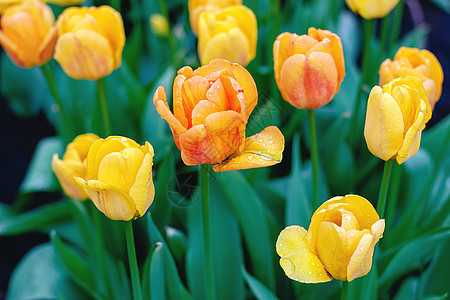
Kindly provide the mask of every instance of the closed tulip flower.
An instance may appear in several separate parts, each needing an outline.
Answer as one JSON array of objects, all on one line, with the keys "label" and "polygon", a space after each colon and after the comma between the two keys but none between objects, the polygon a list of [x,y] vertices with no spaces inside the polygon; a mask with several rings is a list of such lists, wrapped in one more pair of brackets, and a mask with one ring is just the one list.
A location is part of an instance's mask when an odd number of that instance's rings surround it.
[{"label": "closed tulip flower", "polygon": [[215,171],[221,171],[269,166],[280,162],[284,145],[284,138],[279,129],[273,126],[268,127],[260,133],[245,139],[245,130],[248,119],[257,102],[258,96],[255,83],[252,77],[245,68],[222,59],[214,59],[207,65],[194,70],[189,67],[185,67],[179,70],[173,86],[173,114],[169,108],[164,87],[160,86],[155,93],[153,101],[161,117],[167,121],[172,131],[175,143],[181,151],[181,157],[186,165],[212,164]]},{"label": "closed tulip flower", "polygon": [[23,2],[23,0],[1,0],[0,3],[0,14],[1,14],[8,8],[14,5],[15,5],[19,4]]},{"label": "closed tulip flower", "polygon": [[435,103],[439,100],[442,91],[443,75],[443,71],[441,65],[435,56],[431,52],[426,49],[422,50],[415,48],[401,47],[397,52],[393,60],[387,59],[381,64],[379,72],[380,78],[379,82],[380,86],[385,84],[398,77],[416,76],[422,79],[425,90],[432,109],[434,109]]},{"label": "closed tulip flower", "polygon": [[121,65],[121,58],[125,40],[123,22],[120,14],[112,8],[108,6],[102,6],[100,7],[71,7],[66,9],[59,17],[57,23],[59,37],[55,49],[55,53],[54,57],[59,63],[67,75],[75,79],[81,79],[96,80],[106,76],[116,69]]},{"label": "closed tulip flower", "polygon": [[18,66],[24,68],[29,68],[42,65],[49,61],[52,57],[57,35],[54,26],[54,16],[50,7],[40,1],[34,0],[26,0],[19,4],[7,8],[2,14],[0,22],[1,26],[0,35],[0,43],[5,51],[13,62]]},{"label": "closed tulip flower", "polygon": [[421,134],[426,124],[431,117],[431,108],[420,78],[413,76],[394,79],[382,87],[376,86],[372,89],[368,99],[364,133],[365,138],[369,151],[374,155],[386,161],[390,159],[396,159],[399,165],[414,155],[418,150],[420,146]]},{"label": "closed tulip flower", "polygon": [[320,30],[313,28],[309,28],[308,35],[304,35],[300,36],[286,32],[279,35],[273,45],[274,69],[276,82],[284,100],[288,102],[296,108],[313,110],[317,109],[330,102],[335,94],[339,91],[340,85],[345,75],[345,69],[342,45],[340,39],[337,35],[326,30]]},{"label": "closed tulip flower", "polygon": [[385,225],[384,219],[380,219],[378,215],[370,202],[364,198],[356,195],[337,196],[322,204],[314,213],[308,231],[297,225],[289,226],[281,232],[276,243],[276,251],[281,258],[279,263],[287,276],[296,281],[307,283],[317,283],[329,281],[334,278],[339,280],[350,281],[367,274],[371,270],[374,247],[383,234]]},{"label": "closed tulip flower", "polygon": [[52,160],[52,168],[62,187],[64,192],[70,197],[81,200],[85,200],[89,197],[82,187],[76,182],[74,177],[80,177],[86,180],[87,176],[86,160],[88,152],[93,142],[100,138],[97,135],[89,133],[77,136],[71,143],[67,145],[65,153],[62,160],[58,158],[58,154],[54,153]]},{"label": "closed tulip flower", "polygon": [[78,183],[83,187],[97,208],[109,218],[113,220],[122,220],[126,221],[143,216],[153,201],[155,192],[152,177],[152,169],[154,152],[152,146],[147,142],[141,146],[129,138],[117,136],[111,136],[105,139],[100,139],[94,142],[89,150],[87,158],[87,180],[80,177],[75,178]]},{"label": "closed tulip flower", "polygon": [[356,14],[360,15],[366,19],[383,18],[393,10],[397,4],[398,4],[399,0],[346,0],[348,7]]},{"label": "closed tulip flower", "polygon": [[253,12],[245,6],[240,5],[228,7],[218,11],[205,12],[200,15],[199,20],[198,51],[199,57],[202,64],[208,64],[213,58],[221,58],[229,60],[231,62],[238,63],[244,66],[248,65],[254,58],[256,54],[257,34],[257,27],[256,18]]},{"label": "closed tulip flower", "polygon": [[203,12],[210,11],[216,11],[230,6],[237,5],[241,5],[243,0],[189,0],[188,3],[189,16],[191,27],[193,32],[197,37],[198,33],[198,21],[200,16]]}]

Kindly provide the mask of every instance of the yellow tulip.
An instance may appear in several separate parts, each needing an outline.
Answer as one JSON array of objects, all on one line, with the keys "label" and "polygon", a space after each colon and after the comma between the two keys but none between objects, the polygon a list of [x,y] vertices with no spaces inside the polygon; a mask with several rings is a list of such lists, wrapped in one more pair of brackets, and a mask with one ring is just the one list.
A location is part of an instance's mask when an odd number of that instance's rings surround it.
[{"label": "yellow tulip", "polygon": [[398,4],[399,0],[346,0],[348,7],[356,14],[360,14],[363,18],[367,19],[382,18],[389,14],[392,9]]},{"label": "yellow tulip", "polygon": [[47,0],[47,2],[61,6],[65,6],[78,5],[82,3],[87,0]]},{"label": "yellow tulip", "polygon": [[298,35],[286,32],[279,35],[273,45],[274,69],[276,82],[284,100],[288,102],[295,107],[301,109],[317,109],[329,103],[338,91],[345,76],[345,65],[342,44],[339,36],[327,30],[322,30],[311,27],[305,35],[298,36]]},{"label": "yellow tulip", "polygon": [[380,77],[379,84],[381,86],[398,77],[412,76],[416,76],[422,79],[425,90],[432,109],[434,109],[435,103],[439,100],[442,91],[443,73],[442,66],[434,55],[426,49],[422,50],[415,48],[401,47],[397,52],[393,60],[387,59],[381,64],[379,72]]},{"label": "yellow tulip", "polygon": [[197,37],[198,31],[198,20],[201,13],[208,11],[216,11],[230,6],[237,5],[241,5],[243,0],[189,0],[188,3],[189,16],[191,27],[193,32]]},{"label": "yellow tulip", "polygon": [[122,52],[125,42],[125,38],[123,22],[120,14],[112,8],[108,6],[103,6],[99,7],[71,7],[66,9],[59,17],[57,23],[59,37],[55,49],[54,57],[59,63],[67,75],[75,79],[81,79],[96,80],[106,76],[116,69],[121,65],[121,60]]},{"label": "yellow tulip", "polygon": [[384,219],[380,219],[371,203],[363,197],[355,195],[348,195],[335,197],[322,204],[313,214],[308,231],[297,225],[287,227],[280,234],[276,243],[276,251],[281,258],[279,263],[287,276],[296,281],[307,283],[317,283],[329,281],[334,278],[339,280],[350,281],[367,274],[371,269],[374,247],[383,234],[385,225]]},{"label": "yellow tulip", "polygon": [[152,178],[152,169],[154,152],[152,146],[147,142],[141,146],[129,138],[117,136],[111,136],[105,139],[100,139],[94,142],[89,150],[87,157],[87,179],[76,177],[76,181],[83,187],[97,208],[101,211],[109,218],[113,220],[123,220],[127,221],[133,218],[143,216],[153,201],[155,191]]},{"label": "yellow tulip", "polygon": [[50,7],[40,1],[34,0],[27,0],[15,5],[8,7],[2,14],[1,18],[0,43],[7,54],[16,65],[23,68],[29,68],[42,65],[47,62],[52,58],[54,48],[57,36],[54,26],[54,16]]},{"label": "yellow tulip", "polygon": [[394,79],[382,87],[376,86],[372,89],[368,99],[364,135],[369,151],[374,155],[386,161],[390,159],[396,159],[399,165],[414,155],[418,150],[420,146],[421,134],[426,124],[431,117],[431,108],[420,78],[413,76],[407,77]]},{"label": "yellow tulip", "polygon": [[169,33],[169,25],[167,19],[162,15],[156,13],[151,15],[149,19],[150,23],[150,26],[152,31],[155,35],[163,37],[168,35]]},{"label": "yellow tulip", "polygon": [[212,59],[221,58],[228,60],[233,63],[238,63],[244,66],[248,65],[254,58],[256,54],[257,34],[257,27],[256,18],[253,12],[245,6],[238,5],[229,7],[216,11],[210,11],[202,13],[199,18],[198,52],[200,61],[203,65],[208,64]]},{"label": "yellow tulip", "polygon": [[90,147],[95,140],[100,139],[97,135],[89,133],[77,136],[72,142],[67,145],[65,153],[62,159],[59,159],[58,154],[54,153],[52,160],[52,168],[62,187],[64,192],[70,197],[81,200],[85,200],[89,197],[82,187],[75,181],[74,176],[86,179],[87,174],[86,163],[87,155]]},{"label": "yellow tulip", "polygon": [[14,5],[15,5],[19,4],[23,2],[23,0],[0,0],[0,14],[1,14],[8,8]]}]

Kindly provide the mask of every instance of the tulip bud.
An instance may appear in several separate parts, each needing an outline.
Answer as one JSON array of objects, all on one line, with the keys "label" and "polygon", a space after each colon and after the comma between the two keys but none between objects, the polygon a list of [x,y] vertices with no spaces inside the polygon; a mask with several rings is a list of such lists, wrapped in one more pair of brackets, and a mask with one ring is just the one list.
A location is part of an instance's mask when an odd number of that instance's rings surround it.
[{"label": "tulip bud", "polygon": [[154,152],[152,146],[147,142],[142,147],[134,141],[125,137],[115,136],[111,136],[105,139],[100,139],[94,142],[89,150],[87,158],[87,180],[77,176],[76,181],[83,187],[97,208],[101,211],[109,218],[113,220],[124,220],[126,221],[143,216],[153,201],[155,191],[152,178],[152,169]]},{"label": "tulip bud", "polygon": [[59,37],[55,49],[55,53],[54,57],[62,67],[66,74],[75,79],[81,79],[96,80],[106,76],[116,69],[121,65],[121,60],[122,52],[125,42],[125,38],[123,22],[120,14],[109,6],[103,6],[99,7],[71,7],[66,9],[59,17],[57,23]]},{"label": "tulip bud", "polygon": [[89,133],[77,136],[71,143],[67,145],[65,153],[62,160],[58,158],[58,154],[54,153],[52,160],[52,168],[62,187],[64,192],[70,197],[81,200],[86,200],[88,196],[82,187],[75,181],[74,177],[79,177],[86,179],[87,175],[86,162],[88,152],[93,142],[100,138],[97,135]]},{"label": "tulip bud", "polygon": [[276,243],[276,251],[281,258],[279,263],[287,276],[296,281],[307,283],[316,283],[329,281],[334,278],[339,280],[350,281],[367,274],[371,269],[374,247],[383,234],[385,225],[384,219],[381,220],[370,202],[364,198],[356,195],[337,196],[322,204],[313,215],[307,232],[303,227],[295,225],[285,228],[280,234]]},{"label": "tulip bud", "polygon": [[390,159],[396,159],[399,165],[414,155],[418,150],[420,146],[421,134],[426,124],[431,117],[431,108],[420,78],[413,76],[407,77],[394,79],[382,87],[376,86],[372,89],[368,99],[364,134],[369,151],[374,155],[386,161]]},{"label": "tulip bud", "polygon": [[201,64],[208,64],[213,58],[221,58],[229,60],[231,62],[238,63],[244,66],[248,65],[254,58],[256,54],[257,34],[257,27],[256,18],[253,12],[246,7],[241,5],[228,7],[218,11],[202,13],[199,18],[198,52]]},{"label": "tulip bud", "polygon": [[149,20],[151,29],[154,34],[161,37],[168,36],[169,32],[169,25],[167,20],[163,15],[155,13],[151,15]]},{"label": "tulip bud", "polygon": [[272,126],[265,129],[260,133],[245,139],[245,129],[249,116],[256,105],[258,96],[255,83],[252,77],[245,68],[222,59],[214,59],[209,64],[193,70],[189,67],[185,67],[179,70],[173,86],[173,114],[170,110],[164,88],[160,86],[155,93],[153,101],[159,114],[167,121],[172,131],[175,143],[181,152],[181,157],[186,165],[212,164],[215,171],[221,171],[269,166],[280,162],[284,145],[284,137],[278,128]]},{"label": "tulip bud", "polygon": [[0,43],[5,51],[13,62],[18,66],[24,68],[29,68],[42,65],[49,61],[52,57],[57,35],[54,26],[54,16],[50,7],[40,1],[34,0],[26,0],[19,4],[7,8],[2,14],[1,18]]},{"label": "tulip bud", "polygon": [[397,52],[393,60],[387,59],[381,64],[379,72],[380,78],[379,82],[380,86],[385,84],[398,77],[415,76],[421,78],[432,110],[434,109],[435,103],[439,100],[442,91],[443,75],[443,71],[441,65],[435,56],[429,51],[425,49],[421,50],[415,48],[401,47]]},{"label": "tulip bud", "polygon": [[337,35],[326,30],[318,30],[311,27],[308,31],[308,35],[299,36],[295,34],[287,33],[283,33],[279,35],[273,45],[274,69],[276,82],[284,100],[288,102],[295,107],[301,109],[317,109],[330,102],[334,96],[339,90],[340,85],[345,75],[345,69],[342,45],[340,39]]},{"label": "tulip bud", "polygon": [[241,5],[243,0],[189,0],[188,3],[189,17],[192,30],[194,35],[198,36],[198,21],[200,16],[203,12],[210,11],[216,11],[230,6],[237,5]]},{"label": "tulip bud", "polygon": [[399,0],[345,0],[350,10],[366,19],[382,18],[389,14],[392,9],[398,4]]},{"label": "tulip bud", "polygon": [[1,0],[0,3],[0,14],[4,14],[2,13],[8,8],[15,5],[19,4],[23,2],[23,0]]}]

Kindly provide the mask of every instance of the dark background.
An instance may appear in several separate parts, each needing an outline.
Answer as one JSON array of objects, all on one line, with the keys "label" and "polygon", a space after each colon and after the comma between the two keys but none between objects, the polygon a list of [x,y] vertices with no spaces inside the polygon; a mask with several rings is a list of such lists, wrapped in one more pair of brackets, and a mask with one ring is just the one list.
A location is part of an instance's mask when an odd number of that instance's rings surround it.
[{"label": "dark background", "polygon": [[[6,99],[0,98],[0,132],[3,142],[0,148],[0,161],[1,165],[0,180],[0,202],[11,204],[16,199],[19,187],[24,177],[37,144],[42,138],[55,135],[55,131],[42,112],[35,116],[25,118],[16,116],[9,107]],[[450,16],[428,1],[411,0],[406,2],[403,19],[401,34],[408,32],[411,28],[424,22],[430,26],[431,31],[428,38],[426,48],[436,55],[444,70],[444,81],[441,99],[436,105],[432,118],[428,123],[427,128],[431,127],[449,114],[450,110],[450,86],[446,83],[450,77],[449,65],[450,61]],[[31,233],[18,236],[0,238],[0,299],[3,299],[6,292],[8,281],[13,270],[23,256],[34,246],[49,240],[47,234]]]}]

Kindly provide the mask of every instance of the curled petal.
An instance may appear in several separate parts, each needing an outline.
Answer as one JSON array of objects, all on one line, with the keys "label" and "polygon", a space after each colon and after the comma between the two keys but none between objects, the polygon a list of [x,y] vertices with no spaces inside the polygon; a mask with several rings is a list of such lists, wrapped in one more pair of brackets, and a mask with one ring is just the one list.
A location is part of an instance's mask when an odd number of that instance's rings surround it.
[{"label": "curled petal", "polygon": [[76,199],[82,200],[86,200],[88,197],[87,193],[84,190],[74,179],[74,173],[73,169],[69,168],[63,161],[59,159],[57,154],[54,154],[52,160],[52,168],[62,187],[65,193],[69,196]]},{"label": "curled petal", "polygon": [[145,145],[151,148],[151,152],[145,154],[143,161],[137,173],[135,181],[133,185],[131,186],[129,194],[136,204],[136,208],[139,213],[138,217],[140,217],[145,213],[152,203],[154,198],[155,192],[154,186],[152,178],[153,152],[153,148],[147,141]]},{"label": "curled petal", "polygon": [[219,172],[233,170],[256,168],[270,166],[281,162],[285,142],[284,137],[280,130],[274,126],[269,126],[259,133],[245,139],[243,150],[239,150],[233,154],[225,161],[213,166],[214,171]]},{"label": "curled petal", "polygon": [[310,249],[306,240],[306,230],[302,227],[295,225],[285,228],[280,234],[276,243],[276,251],[281,258],[280,260],[280,264],[287,276],[292,279],[300,282],[309,283],[317,283],[331,281],[332,277],[327,272],[319,259]]}]

